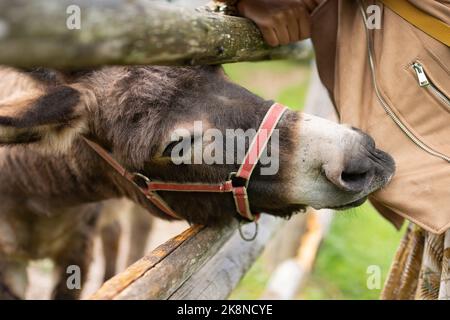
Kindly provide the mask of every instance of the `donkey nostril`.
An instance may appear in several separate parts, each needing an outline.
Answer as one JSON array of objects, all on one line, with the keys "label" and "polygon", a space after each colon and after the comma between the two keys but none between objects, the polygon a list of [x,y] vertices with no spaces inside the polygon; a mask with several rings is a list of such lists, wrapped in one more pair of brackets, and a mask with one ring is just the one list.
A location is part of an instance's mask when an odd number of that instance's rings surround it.
[{"label": "donkey nostril", "polygon": [[341,186],[342,188],[352,192],[360,192],[364,190],[370,183],[372,179],[373,175],[373,171],[371,170],[360,172],[353,172],[343,171],[340,178]]},{"label": "donkey nostril", "polygon": [[342,170],[332,166],[327,166],[327,165],[322,168],[325,176],[331,183],[340,189],[348,192],[357,193],[364,191],[371,183],[375,174],[374,166],[368,162],[360,160],[351,164],[353,165],[348,165],[346,169]]},{"label": "donkey nostril", "polygon": [[365,181],[368,174],[368,172],[358,173],[351,173],[343,171],[341,175],[341,179],[343,182],[351,184],[356,183],[363,181]]}]

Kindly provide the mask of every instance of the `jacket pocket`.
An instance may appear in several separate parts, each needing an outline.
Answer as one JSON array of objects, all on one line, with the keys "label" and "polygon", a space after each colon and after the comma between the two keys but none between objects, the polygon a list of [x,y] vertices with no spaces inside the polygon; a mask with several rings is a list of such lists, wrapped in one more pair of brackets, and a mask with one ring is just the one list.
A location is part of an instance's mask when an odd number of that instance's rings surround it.
[{"label": "jacket pocket", "polygon": [[[437,78],[441,79],[446,74],[430,56],[423,56],[419,58],[409,59],[406,64],[393,59],[390,70],[395,72],[389,75],[379,72],[380,82],[380,93],[379,98],[387,113],[403,133],[413,141],[415,145],[427,153],[450,163],[450,102],[448,93],[444,90]],[[429,70],[433,70],[438,77],[434,77]],[[384,63],[388,64],[385,58]]]},{"label": "jacket pocket", "polygon": [[450,76],[448,64],[449,50],[439,43],[424,43],[421,38],[424,35],[413,27],[387,10],[384,17],[396,28],[384,28],[382,34],[374,33],[376,39],[373,39],[371,33],[367,29],[367,47],[371,72],[376,96],[386,113],[403,133],[419,148],[428,154],[450,163],[450,107],[448,90]]},{"label": "jacket pocket", "polygon": [[414,61],[411,66],[417,78],[418,85],[426,90],[434,96],[437,100],[447,112],[450,112],[450,100],[448,94],[447,94],[435,84],[428,72],[424,66],[420,61]]}]

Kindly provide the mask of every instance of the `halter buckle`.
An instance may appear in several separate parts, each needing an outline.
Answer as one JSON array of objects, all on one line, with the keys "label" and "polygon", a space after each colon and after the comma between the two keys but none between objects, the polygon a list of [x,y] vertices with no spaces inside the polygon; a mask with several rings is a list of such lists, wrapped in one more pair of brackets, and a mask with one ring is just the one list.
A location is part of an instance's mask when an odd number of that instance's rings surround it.
[{"label": "halter buckle", "polygon": [[248,189],[249,181],[248,179],[240,178],[242,177],[237,177],[237,173],[235,172],[231,172],[228,177],[228,181],[229,179],[232,183],[232,186],[235,187],[244,187]]},{"label": "halter buckle", "polygon": [[135,185],[139,188],[143,189],[147,189],[149,184],[151,183],[151,180],[149,178],[142,174],[138,173],[132,173],[131,181],[132,181],[134,185]]}]

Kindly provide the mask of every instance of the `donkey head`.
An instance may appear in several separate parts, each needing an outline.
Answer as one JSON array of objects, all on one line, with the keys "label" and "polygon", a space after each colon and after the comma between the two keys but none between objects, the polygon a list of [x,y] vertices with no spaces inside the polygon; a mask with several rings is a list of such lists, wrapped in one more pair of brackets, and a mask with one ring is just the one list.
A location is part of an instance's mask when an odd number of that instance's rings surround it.
[{"label": "donkey head", "polygon": [[[78,141],[80,135],[85,135],[110,151],[117,160],[130,171],[140,173],[152,179],[169,182],[214,183],[225,181],[230,173],[236,171],[251,140],[251,133],[255,132],[273,102],[264,100],[228,80],[222,69],[214,66],[197,67],[111,67],[79,74],[64,75],[50,81],[41,80],[32,93],[18,98],[0,100],[0,143],[26,143],[40,141],[40,145],[58,149],[62,152]],[[289,110],[283,116],[277,127],[277,132],[269,141],[265,158],[258,163],[248,187],[251,210],[286,217],[308,206],[316,208],[344,208],[362,204],[368,195],[387,184],[394,172],[394,163],[390,156],[375,148],[374,140],[360,131],[319,118]],[[234,216],[235,208],[230,194],[178,193],[165,191],[159,194],[175,211],[192,223],[224,224]]]}]

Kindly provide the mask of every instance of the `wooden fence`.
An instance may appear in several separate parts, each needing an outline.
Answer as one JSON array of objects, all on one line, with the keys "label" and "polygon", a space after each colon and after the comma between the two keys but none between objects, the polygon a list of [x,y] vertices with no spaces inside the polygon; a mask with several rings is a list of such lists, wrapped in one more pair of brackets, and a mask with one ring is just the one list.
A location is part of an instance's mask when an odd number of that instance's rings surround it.
[{"label": "wooden fence", "polygon": [[[137,299],[141,300],[154,299],[226,299],[260,254],[275,231],[283,224],[282,220],[267,216],[263,216],[260,221],[258,235],[254,241],[248,242],[242,240],[237,230],[237,223],[233,223],[225,228],[217,229],[194,226],[165,243],[115,277],[108,281],[93,295],[91,299]],[[251,229],[252,225],[245,226]]]},{"label": "wooden fence", "polygon": [[[204,10],[193,10],[155,1],[143,0],[104,0],[100,1],[78,0],[52,0],[40,1],[18,0],[0,0],[0,64],[22,67],[40,66],[72,69],[99,66],[107,64],[126,65],[174,64],[179,65],[210,64],[288,58],[303,58],[310,53],[302,44],[281,47],[273,49],[265,45],[258,30],[253,23],[246,19],[218,14]],[[73,8],[79,8],[79,29],[72,29],[72,20],[77,13]]]}]

